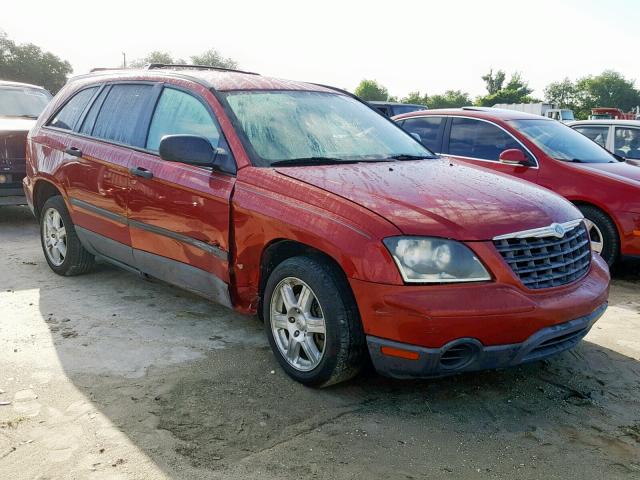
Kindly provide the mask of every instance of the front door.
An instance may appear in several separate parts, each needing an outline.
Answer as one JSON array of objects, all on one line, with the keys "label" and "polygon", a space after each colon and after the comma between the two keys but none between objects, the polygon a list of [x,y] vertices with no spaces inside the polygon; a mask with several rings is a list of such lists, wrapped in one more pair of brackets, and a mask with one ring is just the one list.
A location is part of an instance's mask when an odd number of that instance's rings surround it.
[{"label": "front door", "polygon": [[229,236],[230,200],[236,176],[200,167],[162,160],[157,153],[163,136],[173,134],[189,134],[202,136],[210,140],[213,146],[229,150],[213,114],[203,99],[181,89],[165,86],[158,100],[149,128],[144,151],[134,151],[131,160],[131,189],[129,199],[129,223],[136,264],[138,269],[153,276],[196,292],[220,303],[231,306],[229,295]]}]

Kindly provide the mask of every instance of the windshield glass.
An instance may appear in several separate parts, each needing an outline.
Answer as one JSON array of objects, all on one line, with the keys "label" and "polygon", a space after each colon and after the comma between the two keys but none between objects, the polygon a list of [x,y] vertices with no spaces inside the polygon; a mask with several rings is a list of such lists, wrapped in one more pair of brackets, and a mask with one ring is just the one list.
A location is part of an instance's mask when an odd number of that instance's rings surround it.
[{"label": "windshield glass", "polygon": [[586,163],[608,163],[616,161],[614,157],[599,145],[573,129],[559,122],[546,120],[529,119],[525,120],[514,120],[510,122],[514,127],[548,155],[553,158],[564,161],[572,161]]},{"label": "windshield glass", "polygon": [[226,93],[226,99],[237,119],[246,139],[254,153],[255,161],[264,166],[280,163],[293,163],[298,160],[304,160],[308,163],[351,161],[379,161],[395,157],[400,159],[433,158],[434,154],[388,120],[353,98],[341,94],[301,91],[234,91]]},{"label": "windshield glass", "polygon": [[51,98],[50,94],[42,89],[18,87],[8,87],[0,86],[0,116],[19,117],[36,118],[43,110]]},{"label": "windshield glass", "polygon": [[575,119],[572,111],[568,110],[564,110],[562,111],[561,112],[561,116],[562,120],[564,120],[571,121]]}]

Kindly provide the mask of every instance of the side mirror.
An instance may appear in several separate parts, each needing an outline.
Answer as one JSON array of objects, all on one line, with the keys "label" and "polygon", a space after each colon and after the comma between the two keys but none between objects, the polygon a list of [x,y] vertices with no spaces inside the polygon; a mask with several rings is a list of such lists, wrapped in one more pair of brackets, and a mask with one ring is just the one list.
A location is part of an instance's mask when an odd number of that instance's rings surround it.
[{"label": "side mirror", "polygon": [[167,135],[162,138],[159,147],[159,154],[162,159],[167,161],[176,162],[199,166],[213,166],[216,155],[216,149],[212,146],[210,141],[203,137],[195,135]]},{"label": "side mirror", "polygon": [[514,149],[509,149],[505,150],[500,154],[499,158],[499,162],[507,165],[518,166],[528,166],[528,160],[525,154],[522,150],[516,148]]},{"label": "side mirror", "polygon": [[414,132],[411,132],[410,135],[415,138],[418,142],[422,143],[422,141],[421,137],[418,133]]}]

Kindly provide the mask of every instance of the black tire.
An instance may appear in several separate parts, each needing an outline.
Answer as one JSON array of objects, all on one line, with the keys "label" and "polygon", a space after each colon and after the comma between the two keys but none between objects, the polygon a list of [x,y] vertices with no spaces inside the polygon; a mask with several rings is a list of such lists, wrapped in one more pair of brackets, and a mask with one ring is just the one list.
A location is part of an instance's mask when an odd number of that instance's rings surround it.
[{"label": "black tire", "polygon": [[578,206],[579,210],[583,213],[584,217],[594,223],[601,234],[603,243],[603,247],[601,255],[610,267],[614,265],[619,256],[620,250],[620,244],[617,229],[614,223],[606,213],[595,207],[591,206]]},{"label": "black tire", "polygon": [[[295,380],[308,386],[323,387],[345,381],[355,376],[361,369],[367,358],[365,338],[356,303],[350,288],[341,271],[333,264],[320,256],[299,256],[286,259],[272,271],[266,283],[262,308],[266,333],[275,357],[288,375]],[[321,307],[325,322],[324,354],[318,365],[310,371],[300,371],[292,366],[278,348],[271,326],[271,304],[276,288],[282,280],[289,277],[299,279],[310,287]]]},{"label": "black tire", "polygon": [[[95,257],[86,250],[82,245],[78,237],[62,196],[51,196],[45,203],[41,209],[40,222],[40,235],[44,256],[51,269],[56,273],[63,276],[70,276],[79,275],[90,271],[95,262]],[[60,264],[56,265],[49,256],[45,244],[45,236],[44,232],[45,228],[46,216],[51,209],[55,210],[61,217],[66,233],[66,254]]]}]

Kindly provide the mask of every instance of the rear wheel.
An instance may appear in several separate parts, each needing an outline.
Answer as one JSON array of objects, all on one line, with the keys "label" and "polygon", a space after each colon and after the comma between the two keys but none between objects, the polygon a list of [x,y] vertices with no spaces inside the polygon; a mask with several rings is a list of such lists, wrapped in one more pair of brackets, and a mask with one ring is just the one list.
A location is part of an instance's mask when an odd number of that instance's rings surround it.
[{"label": "rear wheel", "polygon": [[266,332],[276,359],[289,376],[306,385],[325,386],[347,380],[359,372],[366,357],[366,346],[358,312],[348,284],[336,267],[322,257],[294,257],[286,260],[276,267],[269,277],[264,293],[263,310]]},{"label": "rear wheel", "polygon": [[54,272],[60,275],[69,276],[81,274],[90,270],[95,261],[94,256],[84,249],[80,242],[62,196],[53,196],[48,199],[42,207],[40,220],[41,242],[47,263]]},{"label": "rear wheel", "polygon": [[611,268],[619,256],[619,238],[616,227],[610,217],[596,207],[588,206],[579,206],[580,211],[583,213],[591,241],[592,250],[601,255]]}]

